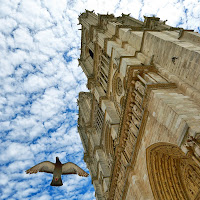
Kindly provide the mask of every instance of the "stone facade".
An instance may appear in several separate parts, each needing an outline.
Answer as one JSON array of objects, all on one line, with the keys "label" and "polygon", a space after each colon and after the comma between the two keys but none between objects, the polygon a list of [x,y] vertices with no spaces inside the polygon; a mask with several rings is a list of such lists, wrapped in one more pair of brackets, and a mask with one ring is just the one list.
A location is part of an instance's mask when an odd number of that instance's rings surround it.
[{"label": "stone facade", "polygon": [[90,92],[80,92],[78,101],[79,111],[78,128],[85,152],[84,159],[90,172],[95,190],[96,199],[123,200],[148,200],[152,199],[161,200],[200,199],[200,67],[200,35],[190,30],[185,30],[181,28],[175,28],[167,25],[157,17],[145,17],[144,23],[125,14],[118,18],[111,15],[99,15],[87,10],[79,16],[79,22],[82,26],[81,52],[79,63],[88,79],[87,86]]}]

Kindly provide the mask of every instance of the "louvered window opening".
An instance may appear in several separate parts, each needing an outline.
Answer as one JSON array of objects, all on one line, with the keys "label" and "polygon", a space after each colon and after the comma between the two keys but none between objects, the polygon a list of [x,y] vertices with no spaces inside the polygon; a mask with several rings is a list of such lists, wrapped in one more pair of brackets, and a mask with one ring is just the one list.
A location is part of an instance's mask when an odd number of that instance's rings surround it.
[{"label": "louvered window opening", "polygon": [[95,128],[98,134],[101,135],[103,124],[104,118],[104,114],[100,107],[99,107],[97,103],[96,109],[95,124]]},{"label": "louvered window opening", "polygon": [[109,59],[104,55],[101,56],[101,60],[99,74],[98,78],[99,82],[101,85],[105,93],[106,93],[107,89],[108,78],[109,64]]}]

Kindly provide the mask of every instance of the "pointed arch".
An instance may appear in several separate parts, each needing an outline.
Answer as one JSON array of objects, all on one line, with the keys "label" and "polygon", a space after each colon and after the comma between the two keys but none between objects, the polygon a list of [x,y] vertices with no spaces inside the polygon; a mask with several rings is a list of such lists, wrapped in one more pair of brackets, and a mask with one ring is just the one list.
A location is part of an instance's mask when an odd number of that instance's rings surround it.
[{"label": "pointed arch", "polygon": [[197,165],[190,157],[186,156],[178,146],[168,143],[164,143],[160,142],[152,145],[148,147],[146,151],[147,167],[149,179],[154,197],[157,200],[181,200],[179,199],[188,200],[196,200],[200,199],[200,169]]}]

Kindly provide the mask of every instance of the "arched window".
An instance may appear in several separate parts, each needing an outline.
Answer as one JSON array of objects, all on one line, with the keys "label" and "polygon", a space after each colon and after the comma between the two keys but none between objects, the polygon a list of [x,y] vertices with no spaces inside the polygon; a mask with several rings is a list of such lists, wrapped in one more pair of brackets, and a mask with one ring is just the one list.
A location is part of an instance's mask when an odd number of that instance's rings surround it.
[{"label": "arched window", "polygon": [[149,178],[154,197],[157,200],[196,200],[200,199],[200,169],[198,165],[189,157],[185,155],[179,147],[175,145],[167,143],[160,143],[162,142],[151,145],[151,146],[147,148],[147,166]]}]

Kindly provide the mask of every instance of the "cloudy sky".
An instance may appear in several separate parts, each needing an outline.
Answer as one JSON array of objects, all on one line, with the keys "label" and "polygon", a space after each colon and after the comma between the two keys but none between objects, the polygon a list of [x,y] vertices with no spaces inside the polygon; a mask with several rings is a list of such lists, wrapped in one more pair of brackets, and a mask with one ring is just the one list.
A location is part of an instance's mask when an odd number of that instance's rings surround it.
[{"label": "cloudy sky", "polygon": [[4,0],[0,0],[0,195],[2,200],[7,199],[11,200],[18,199],[48,200],[53,199],[64,200],[91,200],[95,199],[93,186],[91,184],[91,178],[84,178],[76,175],[64,176],[63,181],[64,185],[61,187],[50,187],[52,176],[48,174],[40,173],[33,175],[29,175],[25,174],[25,170],[40,162],[47,160],[54,162],[56,155],[60,157],[61,162],[73,162],[77,164],[88,172],[85,164],[83,161],[83,150],[77,130],[77,115],[78,111],[77,102],[78,93],[81,91],[87,91],[86,86],[86,79],[80,67],[78,67],[78,60],[80,53],[80,33],[78,23],[78,15],[86,9],[93,10],[97,13],[112,13],[118,16],[122,13],[126,14],[131,13],[131,16],[143,20],[143,15],[149,16],[153,14],[159,17],[163,20],[168,19],[167,25],[178,26],[200,32],[200,0],[194,0],[98,0]]}]

